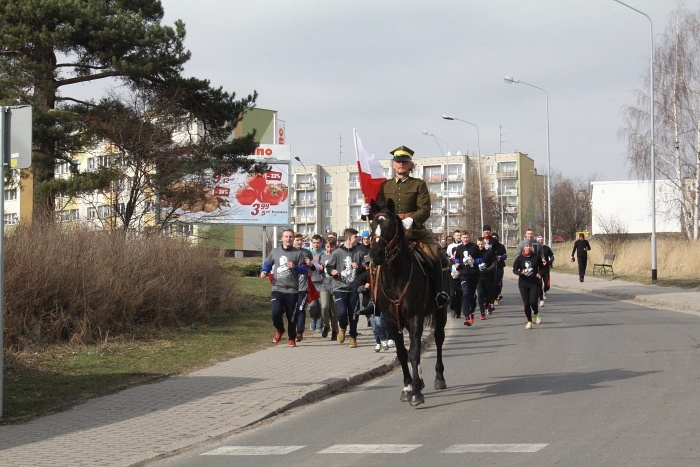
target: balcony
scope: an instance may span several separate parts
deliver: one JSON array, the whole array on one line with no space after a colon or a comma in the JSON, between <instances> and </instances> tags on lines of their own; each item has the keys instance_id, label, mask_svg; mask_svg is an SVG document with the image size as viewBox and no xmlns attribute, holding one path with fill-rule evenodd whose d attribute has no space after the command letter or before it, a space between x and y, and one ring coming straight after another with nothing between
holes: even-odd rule
<instances>
[{"instance_id":1,"label":"balcony","mask_svg":"<svg viewBox=\"0 0 700 467\"><path fill-rule=\"evenodd\" d=\"M450 181L464 181L464 175L460 173L461 174L450 174L447 176L447 180Z\"/></svg>"},{"instance_id":2,"label":"balcony","mask_svg":"<svg viewBox=\"0 0 700 467\"><path fill-rule=\"evenodd\" d=\"M518 211L518 207L516 206L506 206L504 209L506 213L517 213Z\"/></svg>"},{"instance_id":3,"label":"balcony","mask_svg":"<svg viewBox=\"0 0 700 467\"><path fill-rule=\"evenodd\" d=\"M502 171L497 173L498 177L501 178L516 178L517 180L518 175L518 171L516 170L513 170L509 171Z\"/></svg>"},{"instance_id":4,"label":"balcony","mask_svg":"<svg viewBox=\"0 0 700 467\"><path fill-rule=\"evenodd\" d=\"M296 222L298 224L315 224L316 220L316 216L295 216Z\"/></svg>"},{"instance_id":5,"label":"balcony","mask_svg":"<svg viewBox=\"0 0 700 467\"><path fill-rule=\"evenodd\" d=\"M364 202L364 198L362 197L357 197L355 198L350 198L349 201L349 205L353 206L362 205Z\"/></svg>"},{"instance_id":6,"label":"balcony","mask_svg":"<svg viewBox=\"0 0 700 467\"><path fill-rule=\"evenodd\" d=\"M350 180L348 185L349 189L355 189L360 188L360 184L359 180Z\"/></svg>"},{"instance_id":7,"label":"balcony","mask_svg":"<svg viewBox=\"0 0 700 467\"><path fill-rule=\"evenodd\" d=\"M294 185L294 189L297 190L311 190L315 189L315 183L311 182L299 182Z\"/></svg>"},{"instance_id":8,"label":"balcony","mask_svg":"<svg viewBox=\"0 0 700 467\"><path fill-rule=\"evenodd\" d=\"M432 175L426 175L423 179L427 182L442 182L443 178L442 174L430 174Z\"/></svg>"},{"instance_id":9,"label":"balcony","mask_svg":"<svg viewBox=\"0 0 700 467\"><path fill-rule=\"evenodd\" d=\"M517 196L517 188L512 188L508 189L503 189L501 194L503 196Z\"/></svg>"},{"instance_id":10,"label":"balcony","mask_svg":"<svg viewBox=\"0 0 700 467\"><path fill-rule=\"evenodd\" d=\"M299 200L295 202L292 202L292 207L297 206L315 206L316 203L315 200Z\"/></svg>"},{"instance_id":11,"label":"balcony","mask_svg":"<svg viewBox=\"0 0 700 467\"><path fill-rule=\"evenodd\" d=\"M444 212L442 208L437 208L439 209L431 209L430 214L436 216L440 216L444 214Z\"/></svg>"}]
</instances>

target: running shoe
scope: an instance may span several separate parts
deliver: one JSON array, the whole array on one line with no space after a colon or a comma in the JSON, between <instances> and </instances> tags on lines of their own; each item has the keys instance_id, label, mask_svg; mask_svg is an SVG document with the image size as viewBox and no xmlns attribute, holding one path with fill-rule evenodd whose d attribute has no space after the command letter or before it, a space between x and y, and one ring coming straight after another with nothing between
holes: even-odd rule
<instances>
[{"instance_id":1,"label":"running shoe","mask_svg":"<svg viewBox=\"0 0 700 467\"><path fill-rule=\"evenodd\" d=\"M547 293L545 292L543 292L543 299L546 300L547 300Z\"/></svg>"},{"instance_id":2,"label":"running shoe","mask_svg":"<svg viewBox=\"0 0 700 467\"><path fill-rule=\"evenodd\" d=\"M470 324L473 324L474 322L474 315L472 314L470 314L469 318Z\"/></svg>"},{"instance_id":3,"label":"running shoe","mask_svg":"<svg viewBox=\"0 0 700 467\"><path fill-rule=\"evenodd\" d=\"M391 339L390 338L387 342L388 347L391 348L395 347L395 341Z\"/></svg>"},{"instance_id":4,"label":"running shoe","mask_svg":"<svg viewBox=\"0 0 700 467\"><path fill-rule=\"evenodd\" d=\"M273 338L272 342L274 343L278 343L281 339L283 332L284 331L276 331L275 335Z\"/></svg>"},{"instance_id":5,"label":"running shoe","mask_svg":"<svg viewBox=\"0 0 700 467\"><path fill-rule=\"evenodd\" d=\"M381 344L382 350L387 351L389 350L389 346L387 341L382 341Z\"/></svg>"},{"instance_id":6,"label":"running shoe","mask_svg":"<svg viewBox=\"0 0 700 467\"><path fill-rule=\"evenodd\" d=\"M313 331L316 330L316 326L317 320L316 318L312 318L311 323L309 329Z\"/></svg>"},{"instance_id":7,"label":"running shoe","mask_svg":"<svg viewBox=\"0 0 700 467\"><path fill-rule=\"evenodd\" d=\"M302 342L303 340L303 334L300 333L296 335L296 342Z\"/></svg>"},{"instance_id":8,"label":"running shoe","mask_svg":"<svg viewBox=\"0 0 700 467\"><path fill-rule=\"evenodd\" d=\"M472 322L471 324L470 318L466 318L464 321L464 325L469 326L471 326Z\"/></svg>"},{"instance_id":9,"label":"running shoe","mask_svg":"<svg viewBox=\"0 0 700 467\"><path fill-rule=\"evenodd\" d=\"M345 340L346 329L342 329L341 327L338 332L338 342L342 344Z\"/></svg>"},{"instance_id":10,"label":"running shoe","mask_svg":"<svg viewBox=\"0 0 700 467\"><path fill-rule=\"evenodd\" d=\"M503 299L503 295L501 294L499 294L498 299L498 300L502 300Z\"/></svg>"},{"instance_id":11,"label":"running shoe","mask_svg":"<svg viewBox=\"0 0 700 467\"><path fill-rule=\"evenodd\" d=\"M544 300L540 300L539 302L539 306L542 307L544 306Z\"/></svg>"},{"instance_id":12,"label":"running shoe","mask_svg":"<svg viewBox=\"0 0 700 467\"><path fill-rule=\"evenodd\" d=\"M526 329L531 329L532 327L532 322L527 322L525 328Z\"/></svg>"},{"instance_id":13,"label":"running shoe","mask_svg":"<svg viewBox=\"0 0 700 467\"><path fill-rule=\"evenodd\" d=\"M542 320L540 315L537 315L536 318L535 323L537 324L541 324Z\"/></svg>"},{"instance_id":14,"label":"running shoe","mask_svg":"<svg viewBox=\"0 0 700 467\"><path fill-rule=\"evenodd\" d=\"M382 345L380 344L376 344L374 348L374 352L380 352L382 348Z\"/></svg>"},{"instance_id":15,"label":"running shoe","mask_svg":"<svg viewBox=\"0 0 700 467\"><path fill-rule=\"evenodd\" d=\"M480 318L480 320L486 320L486 316L485 315L481 315Z\"/></svg>"},{"instance_id":16,"label":"running shoe","mask_svg":"<svg viewBox=\"0 0 700 467\"><path fill-rule=\"evenodd\" d=\"M350 337L349 340L349 348L356 348L357 346L356 338Z\"/></svg>"},{"instance_id":17,"label":"running shoe","mask_svg":"<svg viewBox=\"0 0 700 467\"><path fill-rule=\"evenodd\" d=\"M290 339L289 342L289 347L296 347L296 341L294 339Z\"/></svg>"},{"instance_id":18,"label":"running shoe","mask_svg":"<svg viewBox=\"0 0 700 467\"><path fill-rule=\"evenodd\" d=\"M331 341L337 341L337 332L335 331L333 331L331 335Z\"/></svg>"}]
</instances>

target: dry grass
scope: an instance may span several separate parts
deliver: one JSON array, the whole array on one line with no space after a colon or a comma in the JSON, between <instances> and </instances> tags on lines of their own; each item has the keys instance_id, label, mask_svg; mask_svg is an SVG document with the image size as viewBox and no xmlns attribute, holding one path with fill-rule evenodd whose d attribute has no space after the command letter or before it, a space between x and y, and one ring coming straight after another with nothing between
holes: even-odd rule
<instances>
[{"instance_id":1,"label":"dry grass","mask_svg":"<svg viewBox=\"0 0 700 467\"><path fill-rule=\"evenodd\" d=\"M121 235L78 229L65 231L54 225L41 225L34 223L31 227L19 229L6 239L5 274L5 347L11 350L20 350L28 345L66 343L90 344L133 333L137 334L165 327L207 322L212 314L230 308L235 302L233 296L234 284L232 276L225 273L219 263L209 252L172 239L149 237L128 238Z\"/></svg>"},{"instance_id":2,"label":"dry grass","mask_svg":"<svg viewBox=\"0 0 700 467\"><path fill-rule=\"evenodd\" d=\"M659 237L657 241L657 267L658 277L669 284L694 287L700 282L700 242L692 240L688 241L676 238ZM645 281L651 270L651 239L642 239L628 240L609 247L610 251L604 251L601 242L590 240L592 249L589 253L587 273L592 273L593 264L603 262L604 253L614 253L616 257L614 263L614 270L616 274L632 280ZM577 263L571 263L570 259L573 242L555 246L555 268L560 271L577 271Z\"/></svg>"}]
</instances>

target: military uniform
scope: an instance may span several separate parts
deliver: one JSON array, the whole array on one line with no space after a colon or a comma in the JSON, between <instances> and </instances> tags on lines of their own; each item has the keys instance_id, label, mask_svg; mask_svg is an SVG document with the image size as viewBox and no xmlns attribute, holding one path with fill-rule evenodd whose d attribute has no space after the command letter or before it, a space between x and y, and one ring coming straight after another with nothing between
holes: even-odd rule
<instances>
[{"instance_id":1,"label":"military uniform","mask_svg":"<svg viewBox=\"0 0 700 467\"><path fill-rule=\"evenodd\" d=\"M406 236L410 240L419 241L431 243L433 235L424 225L427 220L430 216L431 204L429 193L425 181L409 176L402 179L398 179L394 178L386 180L380 187L377 197L377 202L384 203L393 199L396 214L403 220L407 217L413 218L414 223L408 231Z\"/></svg>"}]
</instances>

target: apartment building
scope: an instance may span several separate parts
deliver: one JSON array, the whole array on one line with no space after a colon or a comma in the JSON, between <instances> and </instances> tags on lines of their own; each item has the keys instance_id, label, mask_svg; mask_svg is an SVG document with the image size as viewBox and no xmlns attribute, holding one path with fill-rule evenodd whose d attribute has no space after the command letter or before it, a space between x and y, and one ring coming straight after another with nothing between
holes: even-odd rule
<instances>
[{"instance_id":1,"label":"apartment building","mask_svg":"<svg viewBox=\"0 0 700 467\"><path fill-rule=\"evenodd\" d=\"M360 188L357 164L326 166L314 165L292 167L291 208L291 225L296 231L306 234L340 232L348 226L360 231L367 229L367 224L360 219L360 208L364 201ZM508 245L515 245L524 234L525 229L536 224L537 219L545 218L542 203L538 201L538 179L532 159L525 154L517 152L482 156L481 168L484 192L489 192L499 201L501 218L491 226L496 231L501 232ZM478 199L469 199L465 196L467 183L471 183L477 170L477 156L449 155L443 156L419 158L414 159L416 166L412 174L426 181L431 196L432 214L426 225L437 235L443 236L450 231L462 227L466 203L479 203ZM387 177L393 176L390 159L380 160Z\"/></svg>"}]
</instances>

